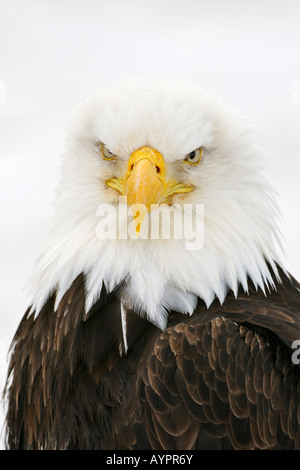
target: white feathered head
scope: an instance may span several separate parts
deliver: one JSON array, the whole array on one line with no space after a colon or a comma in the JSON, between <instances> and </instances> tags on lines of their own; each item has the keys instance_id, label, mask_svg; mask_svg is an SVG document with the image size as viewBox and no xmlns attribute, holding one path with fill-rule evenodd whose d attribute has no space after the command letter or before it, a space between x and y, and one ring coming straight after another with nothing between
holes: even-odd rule
<instances>
[{"instance_id":1,"label":"white feathered head","mask_svg":"<svg viewBox=\"0 0 300 470\"><path fill-rule=\"evenodd\" d=\"M57 304L79 273L84 273L86 280L86 310L90 308L99 297L103 281L108 292L118 288L119 297L138 313L161 328L165 326L169 310L192 314L200 297L209 306L216 297L223 302L229 289L236 294L240 286L246 291L249 277L257 287L272 286L270 268L276 272L277 212L270 187L265 176L265 166L263 154L256 144L253 131L238 114L205 92L197 85L178 80L146 77L127 80L117 85L105 88L78 106L71 120L57 194L53 226L33 278L33 309L37 314L49 295L55 290Z\"/></svg>"}]
</instances>

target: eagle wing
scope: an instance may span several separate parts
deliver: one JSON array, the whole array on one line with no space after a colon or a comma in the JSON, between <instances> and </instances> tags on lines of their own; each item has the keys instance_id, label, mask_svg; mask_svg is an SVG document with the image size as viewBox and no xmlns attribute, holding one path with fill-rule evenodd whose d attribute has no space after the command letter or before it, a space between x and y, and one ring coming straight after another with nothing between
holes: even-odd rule
<instances>
[{"instance_id":1,"label":"eagle wing","mask_svg":"<svg viewBox=\"0 0 300 470\"><path fill-rule=\"evenodd\" d=\"M163 449L300 449L300 369L292 361L292 343L300 337L299 309L300 305L299 284L282 274L283 283L269 297L257 292L252 286L250 295L241 296L236 299L230 296L221 308L216 302L206 313L203 305L199 305L195 314L185 322L176 323L159 336L143 373L143 411L146 432L150 448ZM142 432L137 432L137 447Z\"/></svg>"},{"instance_id":2,"label":"eagle wing","mask_svg":"<svg viewBox=\"0 0 300 470\"><path fill-rule=\"evenodd\" d=\"M281 272L283 282L266 296L250 286L248 295L241 294L236 298L229 293L222 307L216 300L209 309L200 301L194 313L191 317L171 312L167 329L163 332L131 311L126 311L126 341L124 341L124 325L121 320L124 315L120 301L113 293L107 295L105 290L90 312L85 312L84 275L78 276L55 310L55 292L48 300L38 316L28 310L20 324L13 342L6 396L8 400L7 423L7 440L9 449L209 449L225 448L246 449L300 449L300 394L299 367L292 362L292 342L299 339L299 310L300 304L299 285Z\"/></svg>"}]
</instances>

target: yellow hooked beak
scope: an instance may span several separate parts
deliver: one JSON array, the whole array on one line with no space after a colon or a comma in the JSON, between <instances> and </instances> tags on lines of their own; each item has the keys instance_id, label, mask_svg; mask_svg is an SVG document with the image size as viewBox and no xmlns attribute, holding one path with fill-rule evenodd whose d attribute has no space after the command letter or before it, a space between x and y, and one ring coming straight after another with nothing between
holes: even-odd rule
<instances>
[{"instance_id":1,"label":"yellow hooked beak","mask_svg":"<svg viewBox=\"0 0 300 470\"><path fill-rule=\"evenodd\" d=\"M141 225L147 213L151 211L152 206L163 203L167 203L169 197L176 193L186 193L191 191L194 187L172 181L166 181L165 176L166 173L164 160L161 154L156 150L149 147L142 147L134 152L129 158L127 172L123 178L112 178L106 181L107 186L117 190L124 196L127 196L127 204L135 209L133 213L136 224L136 233L140 232Z\"/></svg>"}]
</instances>

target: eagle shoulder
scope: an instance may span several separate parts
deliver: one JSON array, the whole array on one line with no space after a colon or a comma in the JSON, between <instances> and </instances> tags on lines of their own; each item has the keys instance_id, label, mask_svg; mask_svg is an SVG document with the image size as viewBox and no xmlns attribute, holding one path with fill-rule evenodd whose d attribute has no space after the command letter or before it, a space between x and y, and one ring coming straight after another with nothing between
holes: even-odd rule
<instances>
[{"instance_id":1,"label":"eagle shoulder","mask_svg":"<svg viewBox=\"0 0 300 470\"><path fill-rule=\"evenodd\" d=\"M201 302L192 317L183 320L175 320L157 340L143 372L144 395L143 399L144 417L151 447L166 449L219 449L223 448L246 449L268 449L299 448L300 442L298 407L300 370L292 361L291 343L299 337L299 295L297 283L291 278L283 277L283 282L277 286L277 290L266 296L252 288L250 294L236 298L229 296L222 306L215 303L207 312Z\"/></svg>"}]
</instances>

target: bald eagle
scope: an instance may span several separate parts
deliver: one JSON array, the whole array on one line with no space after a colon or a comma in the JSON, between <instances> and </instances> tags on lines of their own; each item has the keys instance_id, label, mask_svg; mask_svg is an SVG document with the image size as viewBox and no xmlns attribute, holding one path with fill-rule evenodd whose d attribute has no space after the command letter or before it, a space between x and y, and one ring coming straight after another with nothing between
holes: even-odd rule
<instances>
[{"instance_id":1,"label":"bald eagle","mask_svg":"<svg viewBox=\"0 0 300 470\"><path fill-rule=\"evenodd\" d=\"M256 143L255 132L239 114L195 84L168 78L132 78L104 88L80 104L71 117L55 203L53 223L30 283L31 301L12 342L10 363L5 394L7 401L6 431L8 449L167 449L300 449L300 373L295 346L300 337L300 302L299 285L285 269L280 258L281 243L278 225L278 212L263 153Z\"/></svg>"}]
</instances>

